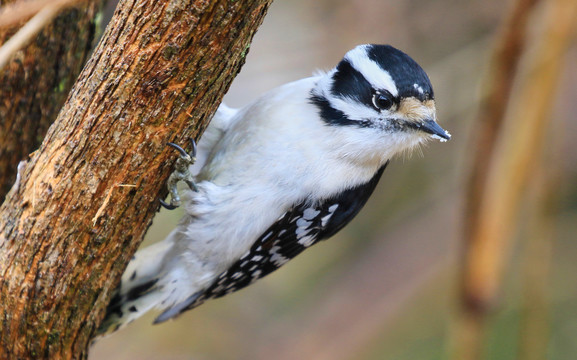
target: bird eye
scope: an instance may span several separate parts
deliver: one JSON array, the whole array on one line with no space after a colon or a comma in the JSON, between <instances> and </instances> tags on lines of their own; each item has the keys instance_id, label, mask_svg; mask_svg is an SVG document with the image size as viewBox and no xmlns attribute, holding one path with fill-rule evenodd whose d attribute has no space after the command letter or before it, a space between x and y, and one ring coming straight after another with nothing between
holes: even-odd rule
<instances>
[{"instance_id":1,"label":"bird eye","mask_svg":"<svg viewBox=\"0 0 577 360\"><path fill-rule=\"evenodd\" d=\"M379 110L386 110L392 107L394 103L392 96L389 92L385 93L376 92L373 96L372 101L374 106Z\"/></svg>"}]
</instances>

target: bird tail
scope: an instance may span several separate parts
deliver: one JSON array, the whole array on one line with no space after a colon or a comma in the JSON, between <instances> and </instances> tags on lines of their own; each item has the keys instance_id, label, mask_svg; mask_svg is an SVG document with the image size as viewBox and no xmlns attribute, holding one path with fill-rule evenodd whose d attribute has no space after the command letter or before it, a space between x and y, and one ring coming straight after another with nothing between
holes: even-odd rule
<instances>
[{"instance_id":1,"label":"bird tail","mask_svg":"<svg viewBox=\"0 0 577 360\"><path fill-rule=\"evenodd\" d=\"M148 247L137 252L129 264L121 279L119 286L115 289L114 294L108 306L106 315L100 327L97 331L96 338L102 337L111 334L138 318L151 309L159 306L163 300L163 293L159 287L159 281L160 277L163 272L164 256L168 251L172 245L170 241L164 241Z\"/></svg>"}]
</instances>

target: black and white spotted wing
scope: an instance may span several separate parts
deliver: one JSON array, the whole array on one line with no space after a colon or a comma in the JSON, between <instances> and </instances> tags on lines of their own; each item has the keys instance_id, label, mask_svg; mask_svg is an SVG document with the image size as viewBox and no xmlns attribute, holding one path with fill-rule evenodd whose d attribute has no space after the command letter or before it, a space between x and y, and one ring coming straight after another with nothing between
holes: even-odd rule
<instances>
[{"instance_id":1,"label":"black and white spotted wing","mask_svg":"<svg viewBox=\"0 0 577 360\"><path fill-rule=\"evenodd\" d=\"M166 311L157 318L156 323L165 321L185 311L193 308L212 298L218 298L241 289L251 284L255 281L269 274L283 265L309 247L321 240L331 237L351 221L362 208L374 190L388 162L380 169L368 183L348 190L332 198L326 199L320 203L311 205L306 202L296 205L277 220L254 244L248 252L218 277L214 283L203 292L195 294L182 303Z\"/></svg>"}]
</instances>

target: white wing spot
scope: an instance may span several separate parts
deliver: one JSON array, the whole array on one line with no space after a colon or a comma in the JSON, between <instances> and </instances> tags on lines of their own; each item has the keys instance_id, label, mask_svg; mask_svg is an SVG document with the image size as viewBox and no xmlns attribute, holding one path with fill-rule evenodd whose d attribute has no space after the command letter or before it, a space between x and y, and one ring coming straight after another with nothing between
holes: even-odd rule
<instances>
[{"instance_id":1,"label":"white wing spot","mask_svg":"<svg viewBox=\"0 0 577 360\"><path fill-rule=\"evenodd\" d=\"M298 243L305 247L309 247L312 245L313 245L315 238L312 236L306 236L298 240Z\"/></svg>"},{"instance_id":2,"label":"white wing spot","mask_svg":"<svg viewBox=\"0 0 577 360\"><path fill-rule=\"evenodd\" d=\"M254 272L251 275L252 279L254 280L260 278L260 276L262 272L261 270L258 270Z\"/></svg>"},{"instance_id":3,"label":"white wing spot","mask_svg":"<svg viewBox=\"0 0 577 360\"><path fill-rule=\"evenodd\" d=\"M271 248L272 255L271 256L271 261L278 267L282 266L290 260L282 255L277 251L281 250L282 249L278 246L275 246Z\"/></svg>"},{"instance_id":4,"label":"white wing spot","mask_svg":"<svg viewBox=\"0 0 577 360\"><path fill-rule=\"evenodd\" d=\"M251 260L255 262L258 262L262 260L263 258L263 256L257 255L255 256L253 256Z\"/></svg>"},{"instance_id":5,"label":"white wing spot","mask_svg":"<svg viewBox=\"0 0 577 360\"><path fill-rule=\"evenodd\" d=\"M300 227L296 229L296 234L298 240L304 236L305 236L309 233L310 229Z\"/></svg>"},{"instance_id":6,"label":"white wing spot","mask_svg":"<svg viewBox=\"0 0 577 360\"><path fill-rule=\"evenodd\" d=\"M328 210L331 214L332 215L338 207L339 205L337 204L333 204L335 205L330 206Z\"/></svg>"},{"instance_id":7,"label":"white wing spot","mask_svg":"<svg viewBox=\"0 0 577 360\"><path fill-rule=\"evenodd\" d=\"M316 210L312 208L307 208L303 213L303 218L306 220L311 220L315 218L320 212L319 210Z\"/></svg>"},{"instance_id":8,"label":"white wing spot","mask_svg":"<svg viewBox=\"0 0 577 360\"><path fill-rule=\"evenodd\" d=\"M326 226L329 220L332 216L332 212L331 214L329 214L325 216L321 219L321 226L324 227Z\"/></svg>"},{"instance_id":9,"label":"white wing spot","mask_svg":"<svg viewBox=\"0 0 577 360\"><path fill-rule=\"evenodd\" d=\"M299 228L303 228L303 230L304 230L310 226L311 222L306 220L302 218L299 218L296 223Z\"/></svg>"},{"instance_id":10,"label":"white wing spot","mask_svg":"<svg viewBox=\"0 0 577 360\"><path fill-rule=\"evenodd\" d=\"M273 233L274 232L270 232L266 234L262 239L262 241L264 241L271 237Z\"/></svg>"}]
</instances>

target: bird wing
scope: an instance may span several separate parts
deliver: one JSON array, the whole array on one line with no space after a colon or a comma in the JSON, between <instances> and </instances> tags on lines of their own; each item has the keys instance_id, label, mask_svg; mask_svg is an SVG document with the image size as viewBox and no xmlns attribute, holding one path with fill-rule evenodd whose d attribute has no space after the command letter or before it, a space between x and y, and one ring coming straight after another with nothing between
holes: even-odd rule
<instances>
[{"instance_id":1,"label":"bird wing","mask_svg":"<svg viewBox=\"0 0 577 360\"><path fill-rule=\"evenodd\" d=\"M208 299L221 297L241 289L276 270L306 249L321 240L329 238L351 221L362 208L374 190L388 162L374 176L369 182L345 191L333 197L316 204L311 204L305 201L294 206L284 214L263 233L248 251L225 271L219 275L209 287L202 291L194 294L186 300L165 311L156 319L155 323L163 322L199 305Z\"/></svg>"},{"instance_id":2,"label":"bird wing","mask_svg":"<svg viewBox=\"0 0 577 360\"><path fill-rule=\"evenodd\" d=\"M222 102L208 125L198 143L195 163L191 167L191 172L195 177L202 168L217 142L221 139L223 135L229 127L232 122L231 121L238 111L238 109L231 108Z\"/></svg>"}]
</instances>

